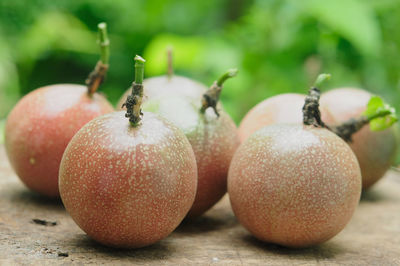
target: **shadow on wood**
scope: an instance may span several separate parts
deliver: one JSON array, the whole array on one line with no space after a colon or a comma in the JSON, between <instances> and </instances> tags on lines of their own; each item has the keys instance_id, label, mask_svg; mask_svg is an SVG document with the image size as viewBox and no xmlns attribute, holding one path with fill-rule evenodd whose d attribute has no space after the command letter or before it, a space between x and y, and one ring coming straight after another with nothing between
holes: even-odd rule
<instances>
[{"instance_id":1,"label":"shadow on wood","mask_svg":"<svg viewBox=\"0 0 400 266\"><path fill-rule=\"evenodd\" d=\"M75 238L68 241L71 246L71 250L69 253L73 255L74 251L80 253L91 253L93 254L100 253L101 257L105 257L118 259L125 258L134 258L139 261L150 262L156 260L162 260L167 259L172 256L174 256L175 250L171 241L166 240L162 240L150 246L145 247L136 249L121 249L105 246L95 241L84 234L80 234L75 236Z\"/></svg>"},{"instance_id":2,"label":"shadow on wood","mask_svg":"<svg viewBox=\"0 0 400 266\"><path fill-rule=\"evenodd\" d=\"M244 241L265 252L283 256L288 258L292 258L298 260L307 260L316 261L324 259L334 259L336 256L346 252L345 248L340 246L334 242L330 241L324 243L313 247L305 248L299 248L297 249L293 248L289 248L274 244L270 243L266 243L261 241L254 237L249 234L242 237L243 241Z\"/></svg>"},{"instance_id":3,"label":"shadow on wood","mask_svg":"<svg viewBox=\"0 0 400 266\"><path fill-rule=\"evenodd\" d=\"M384 193L380 190L379 191L374 189L371 189L367 190L363 190L361 196L360 202L361 204L364 202L380 202L389 201L393 200L390 196Z\"/></svg>"},{"instance_id":4,"label":"shadow on wood","mask_svg":"<svg viewBox=\"0 0 400 266\"><path fill-rule=\"evenodd\" d=\"M186 234L184 235L191 234L196 234L203 233L220 230L232 228L238 224L238 222L232 213L231 215L227 215L223 217L217 217L210 215L201 216L194 219L185 219L178 227L175 231L177 233Z\"/></svg>"},{"instance_id":5,"label":"shadow on wood","mask_svg":"<svg viewBox=\"0 0 400 266\"><path fill-rule=\"evenodd\" d=\"M21 187L17 189L11 189L10 192L9 199L15 204L32 205L36 208L43 208L57 210L61 210L65 209L60 198L51 198L45 197L41 195L31 191L24 187Z\"/></svg>"}]
</instances>

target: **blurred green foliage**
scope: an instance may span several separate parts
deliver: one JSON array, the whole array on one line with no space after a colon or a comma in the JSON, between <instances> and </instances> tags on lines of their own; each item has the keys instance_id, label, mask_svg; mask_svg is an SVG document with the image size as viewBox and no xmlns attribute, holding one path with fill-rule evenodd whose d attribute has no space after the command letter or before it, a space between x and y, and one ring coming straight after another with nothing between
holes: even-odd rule
<instances>
[{"instance_id":1,"label":"blurred green foliage","mask_svg":"<svg viewBox=\"0 0 400 266\"><path fill-rule=\"evenodd\" d=\"M5 117L19 97L38 87L56 83L83 83L98 59L98 48L96 42L96 25L102 21L107 21L111 43L110 69L106 80L101 89L114 104L133 79L133 56L140 53L147 59L146 76L161 75L166 71L166 48L173 45L175 73L191 77L208 85L229 68L236 67L241 71L236 78L228 81L221 96L225 107L237 123L249 109L263 99L275 94L287 92L305 92L319 72L332 73L332 80L326 85L330 88L342 86L358 86L383 96L395 107L399 108L400 64L400 30L400 2L396 0L301 0L262 0L246 1L242 0L192 1L166 0L131 0L78 1L60 0L56 1L36 0L26 1L0 0L0 119Z\"/></svg>"}]
</instances>

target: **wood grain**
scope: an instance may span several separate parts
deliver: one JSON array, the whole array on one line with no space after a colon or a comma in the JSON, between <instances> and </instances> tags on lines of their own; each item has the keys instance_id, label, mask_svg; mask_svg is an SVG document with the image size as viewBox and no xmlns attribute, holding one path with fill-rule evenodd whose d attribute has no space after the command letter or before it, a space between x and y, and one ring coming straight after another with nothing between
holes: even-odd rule
<instances>
[{"instance_id":1,"label":"wood grain","mask_svg":"<svg viewBox=\"0 0 400 266\"><path fill-rule=\"evenodd\" d=\"M346 228L337 236L324 244L308 249L294 250L260 242L251 236L236 220L231 210L227 196L203 217L195 221L185 221L167 238L152 246L136 250L118 250L105 247L89 239L77 226L66 212L60 201L43 198L27 190L12 171L5 156L4 147L0 147L0 265L25 264L94 264L183 265L191 264L204 265L214 264L229 265L387 265L400 265L400 175L392 171L371 190L363 194L360 204L353 218ZM51 222L44 225L39 222L32 222L33 218Z\"/></svg>"}]
</instances>

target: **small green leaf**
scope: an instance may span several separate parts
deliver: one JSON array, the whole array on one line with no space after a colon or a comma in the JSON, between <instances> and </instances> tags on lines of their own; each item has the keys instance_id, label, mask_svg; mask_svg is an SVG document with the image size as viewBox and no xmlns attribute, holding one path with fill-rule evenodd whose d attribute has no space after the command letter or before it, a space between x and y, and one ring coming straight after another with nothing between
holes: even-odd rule
<instances>
[{"instance_id":1,"label":"small green leaf","mask_svg":"<svg viewBox=\"0 0 400 266\"><path fill-rule=\"evenodd\" d=\"M392 125L398 120L395 109L391 106L383 101L383 99L377 96L372 96L370 100L367 105L367 109L363 113L368 119L370 123L370 129L373 131L379 131L384 130L388 128Z\"/></svg>"},{"instance_id":2,"label":"small green leaf","mask_svg":"<svg viewBox=\"0 0 400 266\"><path fill-rule=\"evenodd\" d=\"M378 96L372 96L369 101L367 105L367 109L364 111L363 115L367 116L367 117L372 115L376 113L378 109L384 107L385 104L384 103L383 99Z\"/></svg>"}]
</instances>

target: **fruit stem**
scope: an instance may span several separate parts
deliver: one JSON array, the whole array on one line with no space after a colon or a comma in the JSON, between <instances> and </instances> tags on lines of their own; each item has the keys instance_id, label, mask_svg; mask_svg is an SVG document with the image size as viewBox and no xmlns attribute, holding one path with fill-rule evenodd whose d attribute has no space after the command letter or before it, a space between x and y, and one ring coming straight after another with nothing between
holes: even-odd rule
<instances>
[{"instance_id":1,"label":"fruit stem","mask_svg":"<svg viewBox=\"0 0 400 266\"><path fill-rule=\"evenodd\" d=\"M377 118L384 117L392 113L390 110L379 110L379 111L373 114L365 116L367 117L365 118L369 121L370 121Z\"/></svg>"},{"instance_id":2,"label":"fruit stem","mask_svg":"<svg viewBox=\"0 0 400 266\"><path fill-rule=\"evenodd\" d=\"M316 127L327 127L321 119L321 116L319 108L320 90L318 89L323 83L331 78L331 74L320 74L317 78L314 84L310 89L305 99L305 103L303 107L303 125L313 125Z\"/></svg>"},{"instance_id":3,"label":"fruit stem","mask_svg":"<svg viewBox=\"0 0 400 266\"><path fill-rule=\"evenodd\" d=\"M135 80L132 84L132 93L128 96L126 101L122 107L126 106L127 110L125 116L125 117L129 118L130 123L134 127L138 126L139 122L141 121L141 117L143 114L141 110L141 106L143 97L143 88L144 70L144 66L145 60L137 54L134 59L135 63Z\"/></svg>"},{"instance_id":4,"label":"fruit stem","mask_svg":"<svg viewBox=\"0 0 400 266\"><path fill-rule=\"evenodd\" d=\"M173 65L173 51L172 47L168 47L167 50L167 75L168 79L171 79L174 74Z\"/></svg>"},{"instance_id":5,"label":"fruit stem","mask_svg":"<svg viewBox=\"0 0 400 266\"><path fill-rule=\"evenodd\" d=\"M202 105L200 111L201 113L205 113L205 112L208 107L212 107L216 115L219 117L219 113L216 107L217 103L218 103L220 94L223 87L224 82L228 79L236 76L239 70L235 69L229 69L227 72L222 75L219 79L215 81L207 92L205 92L202 98Z\"/></svg>"},{"instance_id":6,"label":"fruit stem","mask_svg":"<svg viewBox=\"0 0 400 266\"><path fill-rule=\"evenodd\" d=\"M134 59L135 63L135 79L134 83L142 85L144 77L144 65L145 61L141 56L137 55L136 55Z\"/></svg>"},{"instance_id":7,"label":"fruit stem","mask_svg":"<svg viewBox=\"0 0 400 266\"><path fill-rule=\"evenodd\" d=\"M314 83L313 87L316 88L317 88L321 87L323 83L331 79L331 74L328 74L324 73L319 75L318 76L315 82Z\"/></svg>"},{"instance_id":8,"label":"fruit stem","mask_svg":"<svg viewBox=\"0 0 400 266\"><path fill-rule=\"evenodd\" d=\"M109 54L110 54L109 50L109 46L110 42L108 38L107 29L107 24L104 22L98 24L99 34L99 42L100 48L101 62L104 64L108 64L109 62Z\"/></svg>"},{"instance_id":9,"label":"fruit stem","mask_svg":"<svg viewBox=\"0 0 400 266\"><path fill-rule=\"evenodd\" d=\"M85 82L88 88L88 93L91 97L97 90L104 80L106 74L109 67L108 63L109 61L109 40L107 34L107 24L104 22L98 24L98 29L99 37L98 41L100 48L100 59L97 63L94 70L91 72Z\"/></svg>"},{"instance_id":10,"label":"fruit stem","mask_svg":"<svg viewBox=\"0 0 400 266\"><path fill-rule=\"evenodd\" d=\"M364 114L357 118L352 118L338 125L332 126L328 126L321 120L321 116L319 108L320 91L317 87L321 86L322 83L330 79L331 75L327 74L320 74L306 97L304 106L303 107L303 125L312 125L316 127L326 128L340 137L347 142L352 142L352 135L360 130L364 126L373 120L389 116L393 116L395 112L394 108L386 104L378 97L378 100L372 103L371 108L372 111ZM388 127L398 119L394 116L392 119L382 125L383 128L378 129L381 130ZM366 108L370 107L371 99Z\"/></svg>"},{"instance_id":11,"label":"fruit stem","mask_svg":"<svg viewBox=\"0 0 400 266\"><path fill-rule=\"evenodd\" d=\"M366 116L362 116L357 118L352 118L346 121L339 125L336 126L326 127L345 141L348 142L352 142L352 135L358 131L365 125L369 123L369 121L367 117Z\"/></svg>"},{"instance_id":12,"label":"fruit stem","mask_svg":"<svg viewBox=\"0 0 400 266\"><path fill-rule=\"evenodd\" d=\"M336 126L331 126L329 129L340 137L347 142L352 142L352 135L359 131L362 127L368 124L373 120L379 118L385 117L392 114L393 113L389 110L378 110L378 111L372 114L368 115L361 115L360 117L356 118L352 118Z\"/></svg>"},{"instance_id":13,"label":"fruit stem","mask_svg":"<svg viewBox=\"0 0 400 266\"><path fill-rule=\"evenodd\" d=\"M216 82L217 86L222 87L225 81L230 78L235 77L237 75L238 71L237 69L230 69L220 77Z\"/></svg>"}]
</instances>

